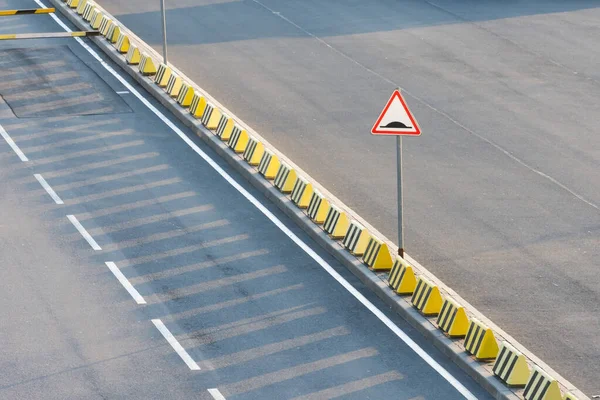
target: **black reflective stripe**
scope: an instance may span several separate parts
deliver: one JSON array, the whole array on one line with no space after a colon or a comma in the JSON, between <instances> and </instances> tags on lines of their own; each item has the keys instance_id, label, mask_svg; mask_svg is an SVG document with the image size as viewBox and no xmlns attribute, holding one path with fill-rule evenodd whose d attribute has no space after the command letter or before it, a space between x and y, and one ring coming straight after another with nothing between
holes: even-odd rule
<instances>
[{"instance_id":1,"label":"black reflective stripe","mask_svg":"<svg viewBox=\"0 0 600 400\"><path fill-rule=\"evenodd\" d=\"M551 383L549 380L545 385L541 393L540 392L539 400L543 400L544 397Z\"/></svg>"},{"instance_id":2,"label":"black reflective stripe","mask_svg":"<svg viewBox=\"0 0 600 400\"><path fill-rule=\"evenodd\" d=\"M527 396L531 390L534 382L535 382L536 378L539 374L540 373L536 370L531 377L528 382L525 388L524 392L524 396L527 397Z\"/></svg>"},{"instance_id":3,"label":"black reflective stripe","mask_svg":"<svg viewBox=\"0 0 600 400\"><path fill-rule=\"evenodd\" d=\"M458 311L458 307L455 307L450 320L448 326L448 330L447 328L448 332L452 326L455 319Z\"/></svg>"},{"instance_id":4,"label":"black reflective stripe","mask_svg":"<svg viewBox=\"0 0 600 400\"><path fill-rule=\"evenodd\" d=\"M507 356L507 360L503 360L504 361L501 368L499 370L498 367L500 366L500 362L508 349L505 347L503 347L497 359L497 361L494 366L492 371L498 375L501 376L503 370L507 363L509 358Z\"/></svg>"}]
</instances>

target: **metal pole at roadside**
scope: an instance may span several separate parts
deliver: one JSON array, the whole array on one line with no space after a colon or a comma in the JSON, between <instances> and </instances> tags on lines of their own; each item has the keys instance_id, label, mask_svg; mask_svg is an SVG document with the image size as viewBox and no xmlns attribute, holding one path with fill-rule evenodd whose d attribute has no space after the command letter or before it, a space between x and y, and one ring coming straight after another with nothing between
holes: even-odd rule
<instances>
[{"instance_id":1,"label":"metal pole at roadside","mask_svg":"<svg viewBox=\"0 0 600 400\"><path fill-rule=\"evenodd\" d=\"M404 259L404 242L403 209L403 189L402 182L403 184L402 173L403 168L402 155L402 138L401 134L396 136L397 152L397 182L398 222L398 255Z\"/></svg>"},{"instance_id":2,"label":"metal pole at roadside","mask_svg":"<svg viewBox=\"0 0 600 400\"><path fill-rule=\"evenodd\" d=\"M163 62L166 66L167 64L167 41L166 22L165 1L166 0L160 0L161 6L162 27L163 37Z\"/></svg>"}]
</instances>

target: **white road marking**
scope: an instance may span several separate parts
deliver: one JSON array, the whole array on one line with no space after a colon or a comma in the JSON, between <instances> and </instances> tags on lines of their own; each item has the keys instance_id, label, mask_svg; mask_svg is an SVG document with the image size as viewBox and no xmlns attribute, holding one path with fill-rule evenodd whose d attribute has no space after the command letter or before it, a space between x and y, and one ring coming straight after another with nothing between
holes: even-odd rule
<instances>
[{"instance_id":1,"label":"white road marking","mask_svg":"<svg viewBox=\"0 0 600 400\"><path fill-rule=\"evenodd\" d=\"M188 366L192 370L200 370L200 368L187 352L179 343L160 319L152 319L153 323L163 336L182 359Z\"/></svg>"},{"instance_id":2,"label":"white road marking","mask_svg":"<svg viewBox=\"0 0 600 400\"><path fill-rule=\"evenodd\" d=\"M5 140L8 144L23 162L28 162L29 160L12 139L1 125L0 126L0 134Z\"/></svg>"},{"instance_id":3,"label":"white road marking","mask_svg":"<svg viewBox=\"0 0 600 400\"><path fill-rule=\"evenodd\" d=\"M115 93L120 94L128 94L131 92L127 91L118 91Z\"/></svg>"},{"instance_id":4,"label":"white road marking","mask_svg":"<svg viewBox=\"0 0 600 400\"><path fill-rule=\"evenodd\" d=\"M94 250L102 250L100 246L98 244L93 238L86 230L77 219L74 215L67 215L67 217L75 227Z\"/></svg>"},{"instance_id":5,"label":"white road marking","mask_svg":"<svg viewBox=\"0 0 600 400\"><path fill-rule=\"evenodd\" d=\"M208 391L212 396L215 400L226 400L225 398L220 392L217 388L211 388L213 389L208 389Z\"/></svg>"},{"instance_id":6,"label":"white road marking","mask_svg":"<svg viewBox=\"0 0 600 400\"><path fill-rule=\"evenodd\" d=\"M122 285L126 289L136 302L138 305L146 304L146 301L144 299L128 280L122 273L119 269L114 262L104 262L107 266Z\"/></svg>"},{"instance_id":7,"label":"white road marking","mask_svg":"<svg viewBox=\"0 0 600 400\"><path fill-rule=\"evenodd\" d=\"M34 174L34 176L38 181L41 185L55 202L55 203L60 205L64 204L62 200L46 181L40 174Z\"/></svg>"},{"instance_id":8,"label":"white road marking","mask_svg":"<svg viewBox=\"0 0 600 400\"><path fill-rule=\"evenodd\" d=\"M468 400L477 400L476 396L471 393L468 389L435 360L382 312L349 283L313 250L289 229L272 213L251 194L239 184L211 158L203 151L182 131L142 95L109 65L92 49L80 38L75 38L99 63L121 83L172 130L195 152L232 186L279 228L286 235L303 250L351 294L369 310L399 338L459 392ZM68 32L72 31L53 14L49 15L64 29ZM41 7L45 7L40 0L35 0Z\"/></svg>"}]
</instances>

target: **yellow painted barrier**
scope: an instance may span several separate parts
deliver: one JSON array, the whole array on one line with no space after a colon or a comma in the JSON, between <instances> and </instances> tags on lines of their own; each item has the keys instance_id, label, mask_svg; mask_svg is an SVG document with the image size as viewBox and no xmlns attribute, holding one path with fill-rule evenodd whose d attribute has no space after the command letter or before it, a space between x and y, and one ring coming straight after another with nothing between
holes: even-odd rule
<instances>
[{"instance_id":1,"label":"yellow painted barrier","mask_svg":"<svg viewBox=\"0 0 600 400\"><path fill-rule=\"evenodd\" d=\"M358 222L354 220L350 222L348 230L342 242L344 246L351 254L359 256L364 254L369 240L370 239L370 235L366 228L365 228Z\"/></svg>"},{"instance_id":2,"label":"yellow painted barrier","mask_svg":"<svg viewBox=\"0 0 600 400\"><path fill-rule=\"evenodd\" d=\"M559 386L557 381L536 365L534 365L531 376L529 378L524 390L523 394L524 400L562 400L562 397Z\"/></svg>"},{"instance_id":3,"label":"yellow painted barrier","mask_svg":"<svg viewBox=\"0 0 600 400\"><path fill-rule=\"evenodd\" d=\"M82 15L83 15L86 6L88 2L88 0L80 0L78 5L77 6L76 10L77 14Z\"/></svg>"},{"instance_id":4,"label":"yellow painted barrier","mask_svg":"<svg viewBox=\"0 0 600 400\"><path fill-rule=\"evenodd\" d=\"M121 32L120 28L117 24L112 24L109 28L107 33L106 35L106 39L113 44L116 44L120 36Z\"/></svg>"},{"instance_id":5,"label":"yellow painted barrier","mask_svg":"<svg viewBox=\"0 0 600 400\"><path fill-rule=\"evenodd\" d=\"M179 95L183 82L182 78L177 75L173 72L169 78L166 89L167 93L173 98L177 98Z\"/></svg>"},{"instance_id":6,"label":"yellow painted barrier","mask_svg":"<svg viewBox=\"0 0 600 400\"><path fill-rule=\"evenodd\" d=\"M130 42L129 37L121 32L116 43L116 47L118 52L123 53L128 53L130 46Z\"/></svg>"},{"instance_id":7,"label":"yellow painted barrier","mask_svg":"<svg viewBox=\"0 0 600 400\"><path fill-rule=\"evenodd\" d=\"M201 122L207 129L214 130L218 127L218 124L220 120L221 115L221 111L212 104L203 98L200 107L203 108L203 112L201 116Z\"/></svg>"},{"instance_id":8,"label":"yellow painted barrier","mask_svg":"<svg viewBox=\"0 0 600 400\"><path fill-rule=\"evenodd\" d=\"M434 316L439 314L442 304L442 298L438 287L428 280L427 278L420 276L417 281L416 287L411 299L411 302L416 309L426 316Z\"/></svg>"},{"instance_id":9,"label":"yellow painted barrier","mask_svg":"<svg viewBox=\"0 0 600 400\"><path fill-rule=\"evenodd\" d=\"M90 24L93 29L97 29L100 27L102 20L104 16L97 8L96 10L92 15L90 20Z\"/></svg>"},{"instance_id":10,"label":"yellow painted barrier","mask_svg":"<svg viewBox=\"0 0 600 400\"><path fill-rule=\"evenodd\" d=\"M451 337L465 337L469 327L469 321L464 307L457 302L449 298L445 298L440 312L438 316L437 323L439 328Z\"/></svg>"},{"instance_id":11,"label":"yellow painted barrier","mask_svg":"<svg viewBox=\"0 0 600 400\"><path fill-rule=\"evenodd\" d=\"M125 58L128 64L133 65L137 65L139 64L141 59L141 55L139 50L136 45L131 44Z\"/></svg>"},{"instance_id":12,"label":"yellow painted barrier","mask_svg":"<svg viewBox=\"0 0 600 400\"><path fill-rule=\"evenodd\" d=\"M103 36L107 37L108 34L112 25L113 25L113 21L105 15L103 15L98 29Z\"/></svg>"},{"instance_id":13,"label":"yellow painted barrier","mask_svg":"<svg viewBox=\"0 0 600 400\"><path fill-rule=\"evenodd\" d=\"M283 193L291 193L292 190L297 178L297 174L295 170L290 167L289 165L284 162L281 162L278 170L274 180L274 186L278 189ZM244 154L244 158L246 158L246 153L250 148L250 142ZM254 142L255 144L254 148L256 149L256 146L258 142Z\"/></svg>"},{"instance_id":14,"label":"yellow painted barrier","mask_svg":"<svg viewBox=\"0 0 600 400\"><path fill-rule=\"evenodd\" d=\"M243 153L247 146L249 140L249 136L246 130L241 128L236 124L233 128L231 133L231 137L227 143L230 148L236 153Z\"/></svg>"},{"instance_id":15,"label":"yellow painted barrier","mask_svg":"<svg viewBox=\"0 0 600 400\"><path fill-rule=\"evenodd\" d=\"M397 256L388 277L389 286L399 295L413 295L417 282L413 267L405 260L401 257Z\"/></svg>"},{"instance_id":16,"label":"yellow painted barrier","mask_svg":"<svg viewBox=\"0 0 600 400\"><path fill-rule=\"evenodd\" d=\"M523 354L517 350L507 342L504 340L501 344L499 355L496 360L493 367L493 373L505 383L509 386L516 387L525 386L530 375L530 371L526 359Z\"/></svg>"},{"instance_id":17,"label":"yellow painted barrier","mask_svg":"<svg viewBox=\"0 0 600 400\"><path fill-rule=\"evenodd\" d=\"M87 3L86 3L83 10L82 17L84 20L89 21L93 12L95 11L95 4L89 2Z\"/></svg>"},{"instance_id":18,"label":"yellow painted barrier","mask_svg":"<svg viewBox=\"0 0 600 400\"><path fill-rule=\"evenodd\" d=\"M493 359L497 357L498 353L498 345L492 330L489 328L476 318L472 318L470 324L464 343L466 351L474 356L478 359Z\"/></svg>"},{"instance_id":19,"label":"yellow painted barrier","mask_svg":"<svg viewBox=\"0 0 600 400\"><path fill-rule=\"evenodd\" d=\"M304 178L298 175L291 194L291 199L294 204L300 208L307 208L313 193L313 185Z\"/></svg>"},{"instance_id":20,"label":"yellow painted barrier","mask_svg":"<svg viewBox=\"0 0 600 400\"><path fill-rule=\"evenodd\" d=\"M204 112L204 107L206 104L206 99L201 94L197 93L195 93L191 101L189 109L190 112L194 118L199 118L201 117L203 112Z\"/></svg>"},{"instance_id":21,"label":"yellow painted barrier","mask_svg":"<svg viewBox=\"0 0 600 400\"><path fill-rule=\"evenodd\" d=\"M371 269L375 271L390 271L393 265L392 259L387 244L372 236L369 240L363 256L363 262Z\"/></svg>"},{"instance_id":22,"label":"yellow painted barrier","mask_svg":"<svg viewBox=\"0 0 600 400\"><path fill-rule=\"evenodd\" d=\"M180 91L178 96L177 97L177 102L183 107L189 107L194 96L194 90L192 86L186 82L182 82Z\"/></svg>"},{"instance_id":23,"label":"yellow painted barrier","mask_svg":"<svg viewBox=\"0 0 600 400\"><path fill-rule=\"evenodd\" d=\"M67 3L67 4L70 8L74 8L75 9L79 6L80 0L68 0Z\"/></svg>"},{"instance_id":24,"label":"yellow painted barrier","mask_svg":"<svg viewBox=\"0 0 600 400\"><path fill-rule=\"evenodd\" d=\"M226 114L222 113L218 124L215 133L222 141L228 141L231 135L233 128L236 122Z\"/></svg>"},{"instance_id":25,"label":"yellow painted barrier","mask_svg":"<svg viewBox=\"0 0 600 400\"><path fill-rule=\"evenodd\" d=\"M248 135L248 143L243 153L244 160L249 164L253 166L257 166L262 158L265 149L263 143L251 135ZM295 180L297 175L294 170L293 175ZM291 184L293 185L294 180Z\"/></svg>"},{"instance_id":26,"label":"yellow painted barrier","mask_svg":"<svg viewBox=\"0 0 600 400\"><path fill-rule=\"evenodd\" d=\"M324 222L323 224L323 228L332 238L337 239L342 239L345 235L348 229L350 222L346 214L340 209L336 205L331 204Z\"/></svg>"},{"instance_id":27,"label":"yellow painted barrier","mask_svg":"<svg viewBox=\"0 0 600 400\"><path fill-rule=\"evenodd\" d=\"M267 179L274 179L276 174L279 169L280 163L279 158L274 153L267 149L266 148L264 152L258 167L258 172L262 175Z\"/></svg>"},{"instance_id":28,"label":"yellow painted barrier","mask_svg":"<svg viewBox=\"0 0 600 400\"><path fill-rule=\"evenodd\" d=\"M307 208L307 213L310 219L314 222L318 224L324 223L328 211L330 206L329 202L319 191L315 189L312 194L311 199Z\"/></svg>"},{"instance_id":29,"label":"yellow painted barrier","mask_svg":"<svg viewBox=\"0 0 600 400\"><path fill-rule=\"evenodd\" d=\"M156 74L154 78L154 82L160 87L165 88L167 85L172 73L171 69L163 63L160 63L157 70Z\"/></svg>"},{"instance_id":30,"label":"yellow painted barrier","mask_svg":"<svg viewBox=\"0 0 600 400\"><path fill-rule=\"evenodd\" d=\"M143 52L141 55L138 69L140 73L141 73L146 76L151 75L155 75L157 71L154 61L147 53Z\"/></svg>"}]
</instances>

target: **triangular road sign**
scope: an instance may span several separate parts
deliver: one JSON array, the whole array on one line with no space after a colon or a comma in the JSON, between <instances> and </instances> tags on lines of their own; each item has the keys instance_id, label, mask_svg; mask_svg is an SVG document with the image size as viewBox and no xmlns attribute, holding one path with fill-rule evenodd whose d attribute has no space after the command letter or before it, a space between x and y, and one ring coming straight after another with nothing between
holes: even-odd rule
<instances>
[{"instance_id":1,"label":"triangular road sign","mask_svg":"<svg viewBox=\"0 0 600 400\"><path fill-rule=\"evenodd\" d=\"M399 90L395 90L380 115L370 132L375 135L406 135L419 136L421 132L416 120L409 109Z\"/></svg>"}]
</instances>

